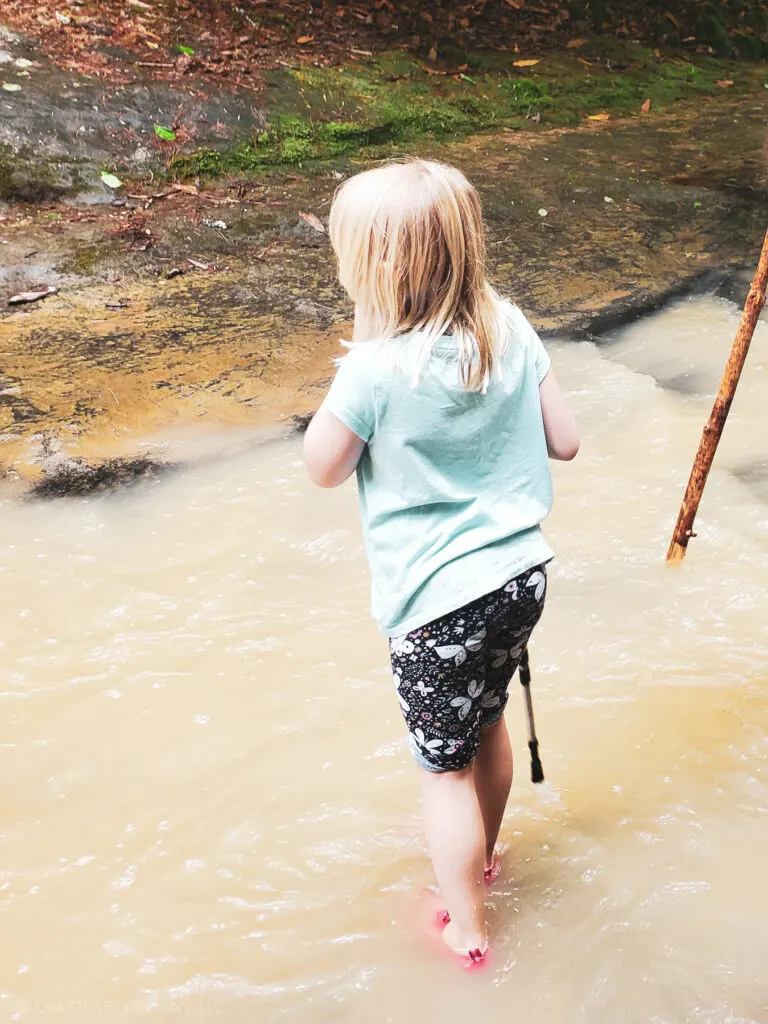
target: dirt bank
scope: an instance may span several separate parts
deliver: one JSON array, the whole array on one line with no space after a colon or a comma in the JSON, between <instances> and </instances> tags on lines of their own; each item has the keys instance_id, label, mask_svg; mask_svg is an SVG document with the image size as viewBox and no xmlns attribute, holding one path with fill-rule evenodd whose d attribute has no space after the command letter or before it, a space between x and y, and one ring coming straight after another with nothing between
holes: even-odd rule
<instances>
[{"instance_id":1,"label":"dirt bank","mask_svg":"<svg viewBox=\"0 0 768 1024\"><path fill-rule=\"evenodd\" d=\"M332 370L330 360L349 327L349 307L336 282L328 238L299 215L308 212L324 220L339 178L360 164L346 164L313 176L279 172L172 192L170 184L142 186L120 206L9 205L0 215L3 267L0 276L1 301L14 292L53 283L60 293L40 303L11 310L0 319L0 459L8 479L34 480L52 451L97 460L136 453L137 438L174 425L253 424L285 419L315 407ZM724 91L708 101L625 121L582 122L577 128L495 133L447 144L423 143L414 149L461 165L479 185L488 225L491 273L501 290L515 298L540 329L584 338L706 274L738 268L755 260L768 211L762 148L768 103L765 90L736 97Z\"/></svg>"}]
</instances>

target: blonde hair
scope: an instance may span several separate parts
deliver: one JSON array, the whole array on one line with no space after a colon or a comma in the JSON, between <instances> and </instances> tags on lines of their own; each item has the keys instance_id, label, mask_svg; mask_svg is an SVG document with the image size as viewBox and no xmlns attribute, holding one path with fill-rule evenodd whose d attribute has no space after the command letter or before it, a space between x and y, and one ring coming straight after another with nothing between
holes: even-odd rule
<instances>
[{"instance_id":1,"label":"blonde hair","mask_svg":"<svg viewBox=\"0 0 768 1024\"><path fill-rule=\"evenodd\" d=\"M405 163L392 163L357 174L339 187L330 210L329 234L338 262L339 280L357 306L356 339L390 341L419 331L419 344L416 379L439 336L451 334L457 346L462 384L471 391L485 391L499 356L507 350L509 330L502 300L486 280L484 231L480 203L475 189L458 169L433 161L415 160Z\"/></svg>"}]
</instances>

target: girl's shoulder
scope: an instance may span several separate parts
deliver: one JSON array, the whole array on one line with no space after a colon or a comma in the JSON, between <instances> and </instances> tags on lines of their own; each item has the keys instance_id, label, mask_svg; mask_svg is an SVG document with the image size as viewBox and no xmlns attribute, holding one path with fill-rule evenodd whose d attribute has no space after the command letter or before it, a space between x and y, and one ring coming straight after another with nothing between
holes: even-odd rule
<instances>
[{"instance_id":1,"label":"girl's shoulder","mask_svg":"<svg viewBox=\"0 0 768 1024\"><path fill-rule=\"evenodd\" d=\"M501 304L501 313L508 328L512 333L512 340L530 341L532 337L538 337L533 327L519 306L518 306L510 300L504 300Z\"/></svg>"},{"instance_id":2,"label":"girl's shoulder","mask_svg":"<svg viewBox=\"0 0 768 1024\"><path fill-rule=\"evenodd\" d=\"M505 353L502 363L503 371L508 369L516 374L523 373L525 366L534 368L539 384L550 367L549 357L538 334L521 309L509 300L502 303L502 312L507 330Z\"/></svg>"}]
</instances>

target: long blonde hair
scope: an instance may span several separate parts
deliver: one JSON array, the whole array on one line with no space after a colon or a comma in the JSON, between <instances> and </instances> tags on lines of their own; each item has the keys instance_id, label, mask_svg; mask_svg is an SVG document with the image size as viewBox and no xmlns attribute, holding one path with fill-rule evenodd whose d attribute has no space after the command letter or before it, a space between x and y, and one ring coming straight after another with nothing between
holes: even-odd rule
<instances>
[{"instance_id":1,"label":"long blonde hair","mask_svg":"<svg viewBox=\"0 0 768 1024\"><path fill-rule=\"evenodd\" d=\"M458 169L433 161L415 160L405 163L392 163L357 174L339 187L330 210L329 234L338 262L339 280L357 306L356 339L390 341L418 331L419 342L416 378L439 336L451 334L457 346L462 384L471 391L485 391L499 356L507 350L509 331L502 301L486 279L484 231L480 203L475 189Z\"/></svg>"}]
</instances>

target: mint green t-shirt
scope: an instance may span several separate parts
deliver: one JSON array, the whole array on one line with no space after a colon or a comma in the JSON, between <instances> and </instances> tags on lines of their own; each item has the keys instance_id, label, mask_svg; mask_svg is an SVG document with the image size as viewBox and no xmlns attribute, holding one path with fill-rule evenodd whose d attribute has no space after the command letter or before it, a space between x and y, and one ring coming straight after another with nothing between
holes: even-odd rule
<instances>
[{"instance_id":1,"label":"mint green t-shirt","mask_svg":"<svg viewBox=\"0 0 768 1024\"><path fill-rule=\"evenodd\" d=\"M325 406L366 443L357 472L365 545L372 577L372 613L384 635L403 635L500 587L516 575L554 557L539 528L552 505L552 484L538 388L551 363L540 339L519 309L506 307L511 333L509 349L484 394L468 391L461 385L456 345L450 336L439 339L416 384L409 368L391 356L393 342L367 342L354 346L341 361ZM407 360L408 338L396 344Z\"/></svg>"}]
</instances>

